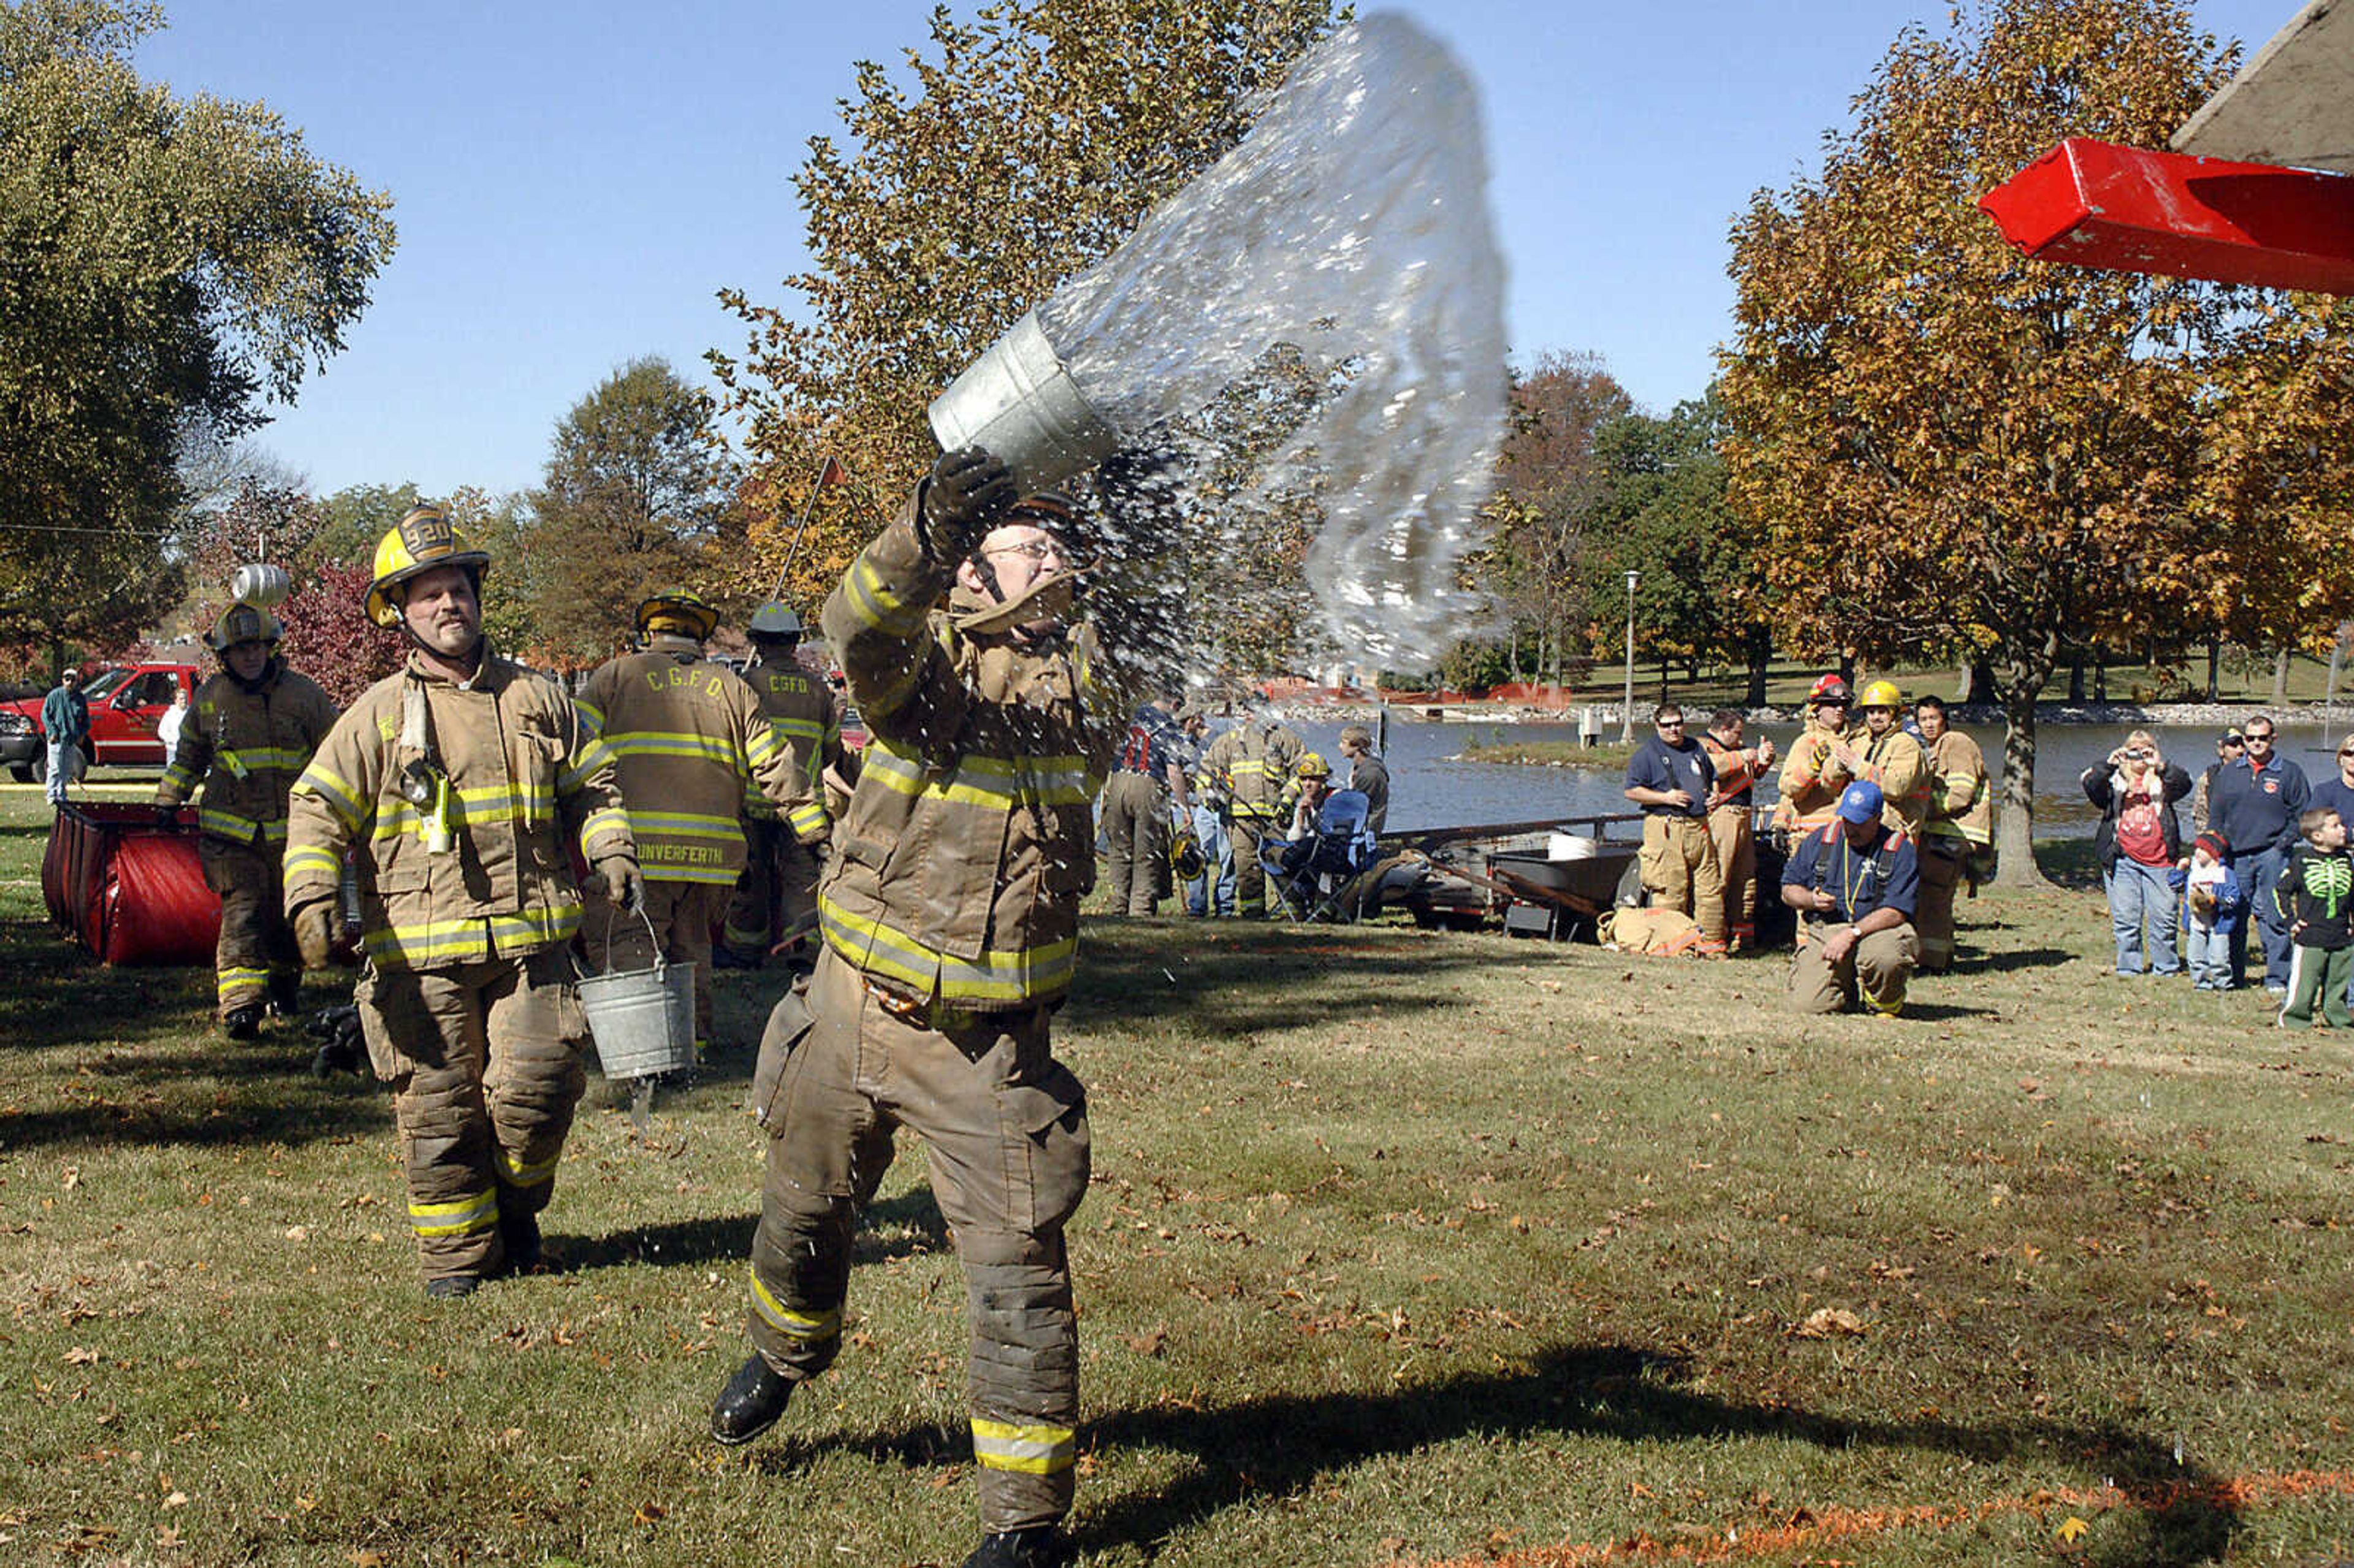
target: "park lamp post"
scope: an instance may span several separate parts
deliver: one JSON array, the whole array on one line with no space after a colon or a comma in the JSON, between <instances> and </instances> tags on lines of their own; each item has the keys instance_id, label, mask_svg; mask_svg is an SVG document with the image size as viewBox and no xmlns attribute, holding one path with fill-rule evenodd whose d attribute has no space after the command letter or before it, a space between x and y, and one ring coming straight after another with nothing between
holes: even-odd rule
<instances>
[{"instance_id":1,"label":"park lamp post","mask_svg":"<svg viewBox=\"0 0 2354 1568\"><path fill-rule=\"evenodd\" d=\"M1634 673L1635 597L1638 577L1638 571L1628 570L1625 573L1628 596L1628 612L1625 653L1625 683L1623 699L1621 745L1630 743L1632 736L1632 701Z\"/></svg>"}]
</instances>

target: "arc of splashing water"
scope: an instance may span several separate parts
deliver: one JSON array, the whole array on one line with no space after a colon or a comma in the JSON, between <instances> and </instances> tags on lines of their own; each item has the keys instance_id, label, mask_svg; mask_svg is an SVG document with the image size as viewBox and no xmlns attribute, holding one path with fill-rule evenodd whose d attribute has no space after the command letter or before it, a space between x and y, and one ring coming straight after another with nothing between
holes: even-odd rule
<instances>
[{"instance_id":1,"label":"arc of splashing water","mask_svg":"<svg viewBox=\"0 0 2354 1568\"><path fill-rule=\"evenodd\" d=\"M1504 426L1503 269L1484 200L1487 172L1476 90L1450 52L1404 17L1382 13L1339 31L1304 57L1235 149L1151 213L1117 250L1026 317L957 378L928 412L944 448L978 441L1008 459L1027 488L1041 488L1099 462L1128 431L1203 408L1276 343L1296 347L1320 369L1353 365L1349 383L1262 468L1259 490L1312 472L1327 515L1306 566L1338 636L1397 664L1432 658L1487 602L1456 587L1458 561L1478 541Z\"/></svg>"}]
</instances>

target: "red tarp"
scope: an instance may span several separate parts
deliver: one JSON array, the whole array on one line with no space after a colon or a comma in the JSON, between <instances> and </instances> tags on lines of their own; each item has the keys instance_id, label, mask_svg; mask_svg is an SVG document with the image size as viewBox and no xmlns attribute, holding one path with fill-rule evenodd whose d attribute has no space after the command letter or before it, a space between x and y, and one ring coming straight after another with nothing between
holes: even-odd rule
<instances>
[{"instance_id":1,"label":"red tarp","mask_svg":"<svg viewBox=\"0 0 2354 1568\"><path fill-rule=\"evenodd\" d=\"M186 821L176 832L158 828L153 805L87 801L62 806L54 820L42 867L43 891L51 917L77 937L90 952L110 964L142 965L211 964L215 956L219 919L219 899L206 885L198 857L196 834Z\"/></svg>"},{"instance_id":2,"label":"red tarp","mask_svg":"<svg viewBox=\"0 0 2354 1568\"><path fill-rule=\"evenodd\" d=\"M2354 177L2148 151L2078 138L2068 140L1978 200L2011 244L2036 259L2094 268L2339 294L2354 293Z\"/></svg>"}]
</instances>

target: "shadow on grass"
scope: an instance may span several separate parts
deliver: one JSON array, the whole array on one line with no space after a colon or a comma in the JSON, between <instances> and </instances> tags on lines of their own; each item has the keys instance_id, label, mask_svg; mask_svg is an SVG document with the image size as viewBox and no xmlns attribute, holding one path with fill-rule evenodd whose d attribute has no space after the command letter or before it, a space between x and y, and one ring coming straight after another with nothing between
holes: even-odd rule
<instances>
[{"instance_id":1,"label":"shadow on grass","mask_svg":"<svg viewBox=\"0 0 2354 1568\"><path fill-rule=\"evenodd\" d=\"M1235 1506L1263 1508L1270 1499L1309 1492L1323 1478L1362 1464L1458 1440L1569 1433L1633 1445L1753 1440L1795 1442L1829 1451L1868 1449L1924 1451L1989 1465L2019 1460L2039 1475L2056 1458L2079 1466L2087 1485L2113 1484L2140 1505L2105 1543L2098 1561L2180 1566L2221 1559L2240 1523L2229 1489L2194 1464L2177 1464L2171 1444L2108 1425L2081 1426L2055 1421L1997 1421L1975 1426L1944 1421L1829 1417L1778 1404L1742 1404L1689 1389L1685 1360L1622 1345L1564 1345L1543 1351L1527 1372L1471 1374L1394 1391L1269 1397L1221 1406L1123 1411L1098 1421L1081 1436L1085 1447L1174 1451L1193 1460L1182 1477L1164 1489L1089 1501L1076 1534L1082 1550L1133 1543L1150 1549ZM879 1459L916 1467L970 1460L968 1436L936 1424L852 1441ZM754 1458L764 1470L789 1471L810 1444L791 1443ZM1958 1516L1992 1499L1973 1495L1951 1499Z\"/></svg>"},{"instance_id":2,"label":"shadow on grass","mask_svg":"<svg viewBox=\"0 0 2354 1568\"><path fill-rule=\"evenodd\" d=\"M2035 948L2011 950L1995 949L1988 951L1971 968L1999 973L2026 969L2060 967L2074 961L2077 955L2057 948Z\"/></svg>"},{"instance_id":3,"label":"shadow on grass","mask_svg":"<svg viewBox=\"0 0 2354 1568\"><path fill-rule=\"evenodd\" d=\"M740 1266L748 1258L758 1217L749 1214L647 1226L596 1237L565 1234L550 1244L566 1273L638 1265ZM949 1232L927 1185L871 1205L864 1212L853 1248L853 1267L951 1250Z\"/></svg>"},{"instance_id":4,"label":"shadow on grass","mask_svg":"<svg viewBox=\"0 0 2354 1568\"><path fill-rule=\"evenodd\" d=\"M1435 1012L1472 1005L1433 984L1453 971L1492 971L1500 958L1489 944L1425 936L1377 926L1289 927L1235 921L1153 922L1097 919L1087 923L1069 1018L1088 1027L1148 1019L1223 1033L1327 1025L1333 1018L1335 983L1378 997L1385 1012Z\"/></svg>"}]
</instances>

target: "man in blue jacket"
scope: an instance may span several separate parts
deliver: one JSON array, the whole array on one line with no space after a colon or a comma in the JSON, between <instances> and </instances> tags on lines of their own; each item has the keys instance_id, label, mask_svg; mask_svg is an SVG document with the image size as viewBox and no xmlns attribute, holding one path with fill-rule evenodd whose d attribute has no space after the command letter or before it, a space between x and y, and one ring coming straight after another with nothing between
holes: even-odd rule
<instances>
[{"instance_id":1,"label":"man in blue jacket","mask_svg":"<svg viewBox=\"0 0 2354 1568\"><path fill-rule=\"evenodd\" d=\"M2277 756L2275 726L2269 716L2256 714L2241 727L2246 745L2243 760L2219 764L2209 795L2207 829L2221 834L2229 845L2243 888L2268 891L2277 881L2289 855L2300 842L2297 819L2310 802L2309 784L2300 767ZM2251 896L2264 958L2264 986L2274 997L2286 994L2291 969L2291 941L2287 921L2269 897ZM2232 983L2245 983L2246 954L2243 942L2232 943Z\"/></svg>"},{"instance_id":2,"label":"man in blue jacket","mask_svg":"<svg viewBox=\"0 0 2354 1568\"><path fill-rule=\"evenodd\" d=\"M61 673L58 686L46 695L42 709L42 725L46 747L46 793L51 806L62 806L67 800L67 785L80 775L88 764L87 747L90 727L88 703L80 689L80 672L69 668Z\"/></svg>"},{"instance_id":3,"label":"man in blue jacket","mask_svg":"<svg viewBox=\"0 0 2354 1568\"><path fill-rule=\"evenodd\" d=\"M1790 1005L1802 1013L1835 1013L1866 1006L1874 1014L1893 1019L1903 1009L1910 977L1919 963L1920 945L1913 922L1919 894L1918 853L1906 835L1884 825L1882 791L1872 780L1857 780L1845 787L1830 823L1797 840L1785 867L1781 898L1799 917L1798 944L1789 980Z\"/></svg>"}]
</instances>

